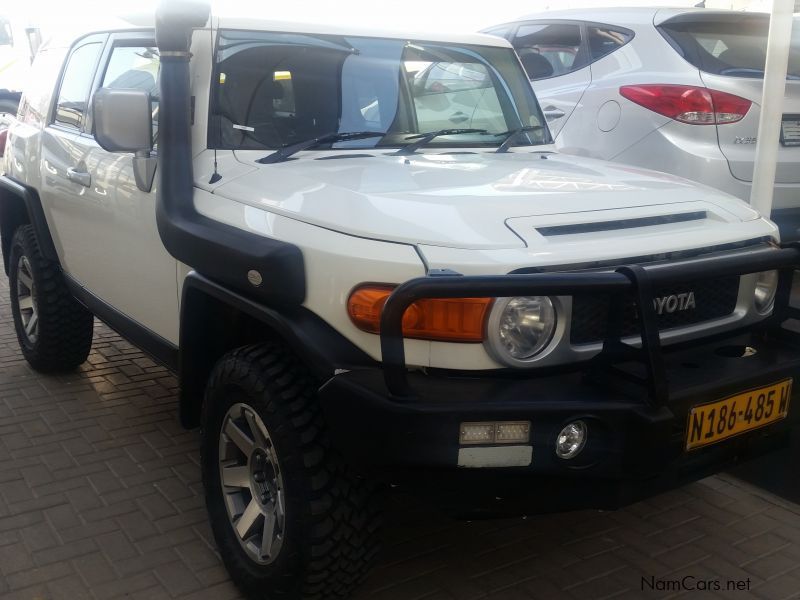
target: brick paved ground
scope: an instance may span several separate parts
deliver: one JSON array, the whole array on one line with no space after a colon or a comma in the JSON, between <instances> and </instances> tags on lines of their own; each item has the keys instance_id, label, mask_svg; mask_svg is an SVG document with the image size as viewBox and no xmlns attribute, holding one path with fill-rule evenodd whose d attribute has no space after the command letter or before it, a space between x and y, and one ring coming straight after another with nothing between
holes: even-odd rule
<instances>
[{"instance_id":1,"label":"brick paved ground","mask_svg":"<svg viewBox=\"0 0 800 600\"><path fill-rule=\"evenodd\" d=\"M175 379L103 326L98 326L90 360L77 374L47 378L34 373L20 357L11 323L5 278L0 278L0 598L27 599L183 598L224 600L238 597L215 553L204 511L198 465L198 434L183 431L176 420ZM358 599L403 600L573 598L663 598L671 594L640 590L642 577L726 580L751 580L751 591L691 596L776 599L800 597L800 508L730 478L716 477L614 513L584 512L522 520L458 523L398 498L389 514L382 561L359 594Z\"/></svg>"}]
</instances>

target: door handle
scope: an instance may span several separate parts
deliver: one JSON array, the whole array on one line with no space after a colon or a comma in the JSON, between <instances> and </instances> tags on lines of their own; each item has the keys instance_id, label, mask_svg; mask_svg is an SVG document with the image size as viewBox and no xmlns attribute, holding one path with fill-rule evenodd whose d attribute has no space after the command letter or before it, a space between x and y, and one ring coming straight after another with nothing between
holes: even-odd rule
<instances>
[{"instance_id":1,"label":"door handle","mask_svg":"<svg viewBox=\"0 0 800 600\"><path fill-rule=\"evenodd\" d=\"M83 171L79 171L73 167L67 169L66 173L67 175L67 179L85 187L90 187L91 183L91 176L89 172Z\"/></svg>"},{"instance_id":2,"label":"door handle","mask_svg":"<svg viewBox=\"0 0 800 600\"><path fill-rule=\"evenodd\" d=\"M566 113L562 110L556 107L551 105L552 106L544 107L543 111L545 118L549 120L554 119L558 119L564 117Z\"/></svg>"}]
</instances>

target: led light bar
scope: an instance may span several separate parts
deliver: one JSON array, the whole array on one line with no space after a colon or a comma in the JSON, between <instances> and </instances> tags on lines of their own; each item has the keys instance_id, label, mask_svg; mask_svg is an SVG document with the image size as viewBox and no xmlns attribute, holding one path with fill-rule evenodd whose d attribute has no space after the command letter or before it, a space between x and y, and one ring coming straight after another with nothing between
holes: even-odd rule
<instances>
[{"instance_id":1,"label":"led light bar","mask_svg":"<svg viewBox=\"0 0 800 600\"><path fill-rule=\"evenodd\" d=\"M520 444L530 442L530 421L508 421L506 422L465 422L460 425L459 443L463 445Z\"/></svg>"}]
</instances>

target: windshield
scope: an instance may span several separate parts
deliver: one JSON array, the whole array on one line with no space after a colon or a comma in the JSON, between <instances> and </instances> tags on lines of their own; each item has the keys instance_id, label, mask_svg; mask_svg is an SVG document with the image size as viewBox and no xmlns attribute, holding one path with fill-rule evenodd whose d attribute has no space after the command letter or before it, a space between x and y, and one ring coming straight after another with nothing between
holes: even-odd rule
<instances>
[{"instance_id":1,"label":"windshield","mask_svg":"<svg viewBox=\"0 0 800 600\"><path fill-rule=\"evenodd\" d=\"M398 147L415 142L407 137L444 129L480 129L489 132L438 136L427 145L431 147L498 147L506 138L494 135L523 127L539 126L516 137L515 145L536 145L550 141L536 98L513 50L508 48L360 37L256 32L227 30L220 33L216 55L209 140L210 146L223 149L274 149L338 132L388 132L386 136L332 143L320 147L353 148Z\"/></svg>"},{"instance_id":2,"label":"windshield","mask_svg":"<svg viewBox=\"0 0 800 600\"><path fill-rule=\"evenodd\" d=\"M702 71L715 74L736 77L763 78L765 64L769 21L769 15L750 15L741 13L708 15L692 13L674 18L661 25L660 29L672 46L689 62ZM794 21L788 68L788 79L800 79L800 20L795 17Z\"/></svg>"}]
</instances>

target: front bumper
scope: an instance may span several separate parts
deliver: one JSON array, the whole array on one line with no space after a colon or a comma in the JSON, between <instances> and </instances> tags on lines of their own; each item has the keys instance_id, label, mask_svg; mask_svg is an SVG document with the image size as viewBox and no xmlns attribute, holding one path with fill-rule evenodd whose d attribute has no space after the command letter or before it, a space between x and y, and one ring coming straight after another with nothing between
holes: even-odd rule
<instances>
[{"instance_id":1,"label":"front bumper","mask_svg":"<svg viewBox=\"0 0 800 600\"><path fill-rule=\"evenodd\" d=\"M409 379L417 394L411 402L393 401L379 370L354 371L333 377L321 390L321 400L337 447L353 462L392 483L424 490L441 504L459 512L498 512L529 513L585 508L615 508L647 496L717 472L738 462L784 446L789 431L800 419L798 400L793 396L787 419L701 449L685 451L687 420L690 407L800 375L800 343L745 333L664 354L667 376L673 385L667 402L659 407L646 403L638 387L603 380L590 372L554 373L533 379L476 377L460 374L410 374ZM459 467L459 432L462 421L531 421L532 460L528 467L475 469ZM586 447L574 460L559 460L554 451L556 437L565 424L578 418L586 421L589 431ZM758 353L740 358L720 356L720 349L750 346Z\"/></svg>"},{"instance_id":2,"label":"front bumper","mask_svg":"<svg viewBox=\"0 0 800 600\"><path fill-rule=\"evenodd\" d=\"M356 370L337 374L320 389L320 398L334 443L351 462L392 483L421 491L447 508L460 513L531 513L587 508L614 508L699 478L786 444L789 433L800 417L796 399L792 402L786 419L703 448L685 451L687 420L691 407L800 375L800 337L781 327L786 318L799 316L788 305L793 270L799 262L796 250L782 249L755 259L724 261L682 273L688 277L710 276L710 272L755 272L772 268L782 269L774 316L759 327L683 345L662 348L649 309L653 301L646 296L654 281L676 277L675 267L621 270L624 280L605 278L600 274L571 274L556 281L563 274L527 275L536 291L526 293L566 293L585 284L615 294L629 281L638 295L643 348L630 348L609 333L604 351L595 361L579 368L520 373L409 372L402 361L402 338L384 340L384 368ZM475 421L529 421L532 458L527 466L476 468L461 466L460 424ZM403 285L398 289L400 302L387 301L382 328L385 339L397 334L399 323L393 329L388 322L399 317L414 298L453 294L453 290L438 290L456 282L460 294L484 295L490 290L454 276L444 285L425 277L423 294L404 297ZM564 425L577 418L587 422L589 432L585 449L575 459L563 460L555 455L555 439ZM495 295L517 295L528 282L511 277L512 290L503 289ZM496 286L499 278L488 278L486 287ZM736 352L748 346L756 352Z\"/></svg>"}]
</instances>

